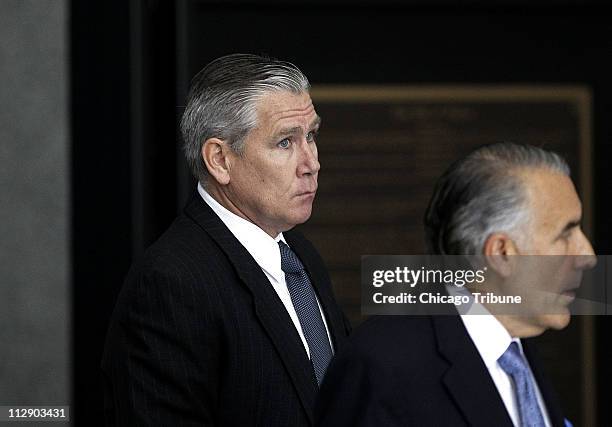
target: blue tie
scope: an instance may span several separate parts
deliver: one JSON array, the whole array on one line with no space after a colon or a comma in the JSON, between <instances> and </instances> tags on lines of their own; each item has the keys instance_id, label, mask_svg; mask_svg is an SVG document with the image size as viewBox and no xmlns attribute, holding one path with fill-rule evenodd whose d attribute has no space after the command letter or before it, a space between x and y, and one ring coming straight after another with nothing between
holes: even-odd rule
<instances>
[{"instance_id":1,"label":"blue tie","mask_svg":"<svg viewBox=\"0 0 612 427\"><path fill-rule=\"evenodd\" d=\"M520 352L517 342L512 342L508 348L498 360L499 365L512 379L514 383L521 423L521 427L545 427L545 423L538 403L535 389L527 362Z\"/></svg>"},{"instance_id":2,"label":"blue tie","mask_svg":"<svg viewBox=\"0 0 612 427\"><path fill-rule=\"evenodd\" d=\"M279 241L281 260L281 267L285 274L286 282L293 305L295 309L309 348L311 361L318 384L320 385L332 356L332 352L325 326L319 308L314 290L302 263L293 251L284 243L284 242Z\"/></svg>"}]
</instances>

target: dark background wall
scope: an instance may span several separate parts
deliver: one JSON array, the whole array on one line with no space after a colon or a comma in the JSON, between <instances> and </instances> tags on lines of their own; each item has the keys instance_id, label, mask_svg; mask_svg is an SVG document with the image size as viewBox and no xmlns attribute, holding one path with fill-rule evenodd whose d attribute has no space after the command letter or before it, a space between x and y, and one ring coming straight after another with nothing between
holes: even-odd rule
<instances>
[{"instance_id":1,"label":"dark background wall","mask_svg":"<svg viewBox=\"0 0 612 427\"><path fill-rule=\"evenodd\" d=\"M166 1L146 0L91 2L73 0L70 10L72 149L73 236L74 412L77 422L90 424L101 419L102 397L98 370L108 318L130 262L168 226L193 186L181 156L176 128L190 77L214 57L233 52L265 53L297 63L313 83L392 84L483 83L586 84L593 92L594 245L599 254L612 252L612 232L610 228L612 177L609 171L612 101L611 65L612 26L600 2L523 1L487 3L450 1L374 2L304 1L288 4L264 1L256 2ZM612 331L609 318L595 318L595 335L598 425L611 425L609 381L612 377L609 362L612 350L606 336Z\"/></svg>"}]
</instances>

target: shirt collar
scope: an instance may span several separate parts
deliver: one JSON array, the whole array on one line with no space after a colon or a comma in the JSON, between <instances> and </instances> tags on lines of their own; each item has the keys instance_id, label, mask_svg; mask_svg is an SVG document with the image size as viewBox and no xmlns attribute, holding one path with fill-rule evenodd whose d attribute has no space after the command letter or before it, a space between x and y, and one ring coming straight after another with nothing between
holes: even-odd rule
<instances>
[{"instance_id":1,"label":"shirt collar","mask_svg":"<svg viewBox=\"0 0 612 427\"><path fill-rule=\"evenodd\" d=\"M468 294L471 298L471 305L466 314L462 314L461 318L468 333L487 367L490 368L496 366L499 359L513 341L517 342L522 354L522 347L520 339L512 337L499 320L488 311L485 306L475 301L467 289L451 286L449 290L450 294Z\"/></svg>"},{"instance_id":2,"label":"shirt collar","mask_svg":"<svg viewBox=\"0 0 612 427\"><path fill-rule=\"evenodd\" d=\"M245 248L255 260L260 267L279 282L284 275L281 268L281 260L278 242L281 241L286 242L282 233L275 238L273 238L256 225L251 222L246 220L231 212L218 202L198 183L198 192L203 199L219 217L231 232Z\"/></svg>"}]
</instances>

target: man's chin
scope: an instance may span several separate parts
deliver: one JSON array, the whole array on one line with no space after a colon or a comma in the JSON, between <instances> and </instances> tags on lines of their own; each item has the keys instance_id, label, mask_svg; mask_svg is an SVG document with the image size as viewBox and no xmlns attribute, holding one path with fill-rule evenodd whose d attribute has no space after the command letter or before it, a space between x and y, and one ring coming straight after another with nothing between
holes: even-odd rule
<instances>
[{"instance_id":1,"label":"man's chin","mask_svg":"<svg viewBox=\"0 0 612 427\"><path fill-rule=\"evenodd\" d=\"M550 314L546 315L543 323L547 328L557 330L561 330L565 328L569 325L571 318L569 311L570 310L564 309L568 312L559 314Z\"/></svg>"},{"instance_id":2,"label":"man's chin","mask_svg":"<svg viewBox=\"0 0 612 427\"><path fill-rule=\"evenodd\" d=\"M292 222L296 225L302 224L308 221L312 214L312 204L304 204L295 210L291 217Z\"/></svg>"},{"instance_id":3,"label":"man's chin","mask_svg":"<svg viewBox=\"0 0 612 427\"><path fill-rule=\"evenodd\" d=\"M311 216L311 211L309 208L308 212L305 212L293 215L289 218L287 219L286 224L281 231L287 231L299 225L303 224L308 221Z\"/></svg>"}]
</instances>

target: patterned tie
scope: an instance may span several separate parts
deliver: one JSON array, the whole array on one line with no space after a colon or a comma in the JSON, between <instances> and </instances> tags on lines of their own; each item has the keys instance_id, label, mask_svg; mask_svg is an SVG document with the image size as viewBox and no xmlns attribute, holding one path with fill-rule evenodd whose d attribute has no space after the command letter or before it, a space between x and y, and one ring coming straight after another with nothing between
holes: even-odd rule
<instances>
[{"instance_id":1,"label":"patterned tie","mask_svg":"<svg viewBox=\"0 0 612 427\"><path fill-rule=\"evenodd\" d=\"M311 361L318 384L320 385L332 356L332 352L325 326L319 308L314 290L302 263L293 251L284 243L284 242L279 241L281 260L281 267L285 274L286 284L309 348Z\"/></svg>"},{"instance_id":2,"label":"patterned tie","mask_svg":"<svg viewBox=\"0 0 612 427\"><path fill-rule=\"evenodd\" d=\"M513 379L520 417L522 427L545 427L545 423L538 403L535 389L527 363L520 351L517 342L512 342L508 348L498 360L498 362L502 369Z\"/></svg>"}]
</instances>

